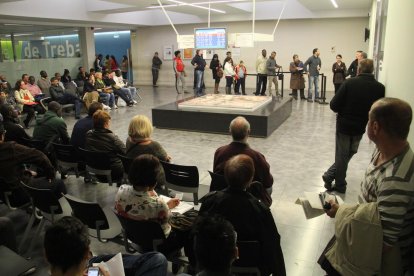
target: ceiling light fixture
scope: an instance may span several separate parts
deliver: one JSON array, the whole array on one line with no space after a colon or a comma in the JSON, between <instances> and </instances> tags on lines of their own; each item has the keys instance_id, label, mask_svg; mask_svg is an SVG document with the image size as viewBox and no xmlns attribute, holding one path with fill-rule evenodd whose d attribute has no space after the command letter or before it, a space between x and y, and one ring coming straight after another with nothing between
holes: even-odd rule
<instances>
[{"instance_id":1,"label":"ceiling light fixture","mask_svg":"<svg viewBox=\"0 0 414 276\"><path fill-rule=\"evenodd\" d=\"M173 0L169 0L167 1L172 2L178 4L178 6L190 6L202 9L214 11L216 12L225 14L226 12L222 10L215 9L211 9L207 7L201 6L197 3L191 4L193 3L188 3L180 1ZM211 3L213 3L212 1Z\"/></svg>"},{"instance_id":2,"label":"ceiling light fixture","mask_svg":"<svg viewBox=\"0 0 414 276\"><path fill-rule=\"evenodd\" d=\"M14 37L25 36L29 36L34 34L32 33L16 33L18 34L13 34ZM7 35L4 37L11 37L11 35Z\"/></svg>"},{"instance_id":3,"label":"ceiling light fixture","mask_svg":"<svg viewBox=\"0 0 414 276\"><path fill-rule=\"evenodd\" d=\"M332 4L335 8L338 8L338 5L335 0L330 0Z\"/></svg>"},{"instance_id":4,"label":"ceiling light fixture","mask_svg":"<svg viewBox=\"0 0 414 276\"><path fill-rule=\"evenodd\" d=\"M34 26L30 24L26 24L12 23L5 23L2 25L9 26Z\"/></svg>"}]
</instances>

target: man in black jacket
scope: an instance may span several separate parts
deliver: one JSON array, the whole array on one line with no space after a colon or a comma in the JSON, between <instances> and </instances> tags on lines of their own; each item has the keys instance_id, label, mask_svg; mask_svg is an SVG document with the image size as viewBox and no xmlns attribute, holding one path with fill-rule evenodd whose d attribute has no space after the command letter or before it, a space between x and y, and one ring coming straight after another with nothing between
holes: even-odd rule
<instances>
[{"instance_id":1,"label":"man in black jacket","mask_svg":"<svg viewBox=\"0 0 414 276\"><path fill-rule=\"evenodd\" d=\"M251 183L254 175L254 162L248 155L241 154L233 157L227 161L224 172L225 178L229 187L222 191L218 191L207 194L204 198L199 214L203 216L211 216L217 214L222 216L230 222L234 227L237 233L237 237L238 241L258 241L260 245L260 259L259 268L262 275L267 275L272 274L276 276L282 276L286 275L283 253L280 244L280 237L270 209L248 192L246 190Z\"/></svg>"},{"instance_id":2,"label":"man in black jacket","mask_svg":"<svg viewBox=\"0 0 414 276\"><path fill-rule=\"evenodd\" d=\"M59 81L57 78L53 77L51 80L51 86L49 89L50 94L53 100L57 102L62 105L69 104L74 104L75 106L75 117L76 119L80 119L80 113L82 105L82 101L77 97L69 93L65 92L63 88L59 85Z\"/></svg>"},{"instance_id":3,"label":"man in black jacket","mask_svg":"<svg viewBox=\"0 0 414 276\"><path fill-rule=\"evenodd\" d=\"M0 112L3 117L3 124L6 131L7 131L5 135L5 141L14 141L20 144L24 144L24 142L25 142L23 138L27 139L31 139L31 138L26 132L21 125L16 122L18 122L18 118L17 113L11 105L7 104L1 104L0 107Z\"/></svg>"},{"instance_id":4,"label":"man in black jacket","mask_svg":"<svg viewBox=\"0 0 414 276\"><path fill-rule=\"evenodd\" d=\"M373 73L373 60L369 59L364 59L359 61L357 77L346 80L341 86L330 103L331 109L337 113L336 134L336 138L335 161L327 171L323 174L322 178L325 184L325 188L329 191L335 190L341 193L345 193L347 183L345 179L349 161L352 157L357 152L361 138L365 131L366 125L368 121L368 113L373 103L377 100L385 96L385 86L375 80ZM331 185L335 179L335 186Z\"/></svg>"},{"instance_id":5,"label":"man in black jacket","mask_svg":"<svg viewBox=\"0 0 414 276\"><path fill-rule=\"evenodd\" d=\"M204 95L203 90L204 78L204 71L206 66L206 62L203 57L202 55L202 51L197 49L195 57L192 59L191 64L194 66L196 83L195 88L195 93L194 93L196 97L199 97Z\"/></svg>"},{"instance_id":6,"label":"man in black jacket","mask_svg":"<svg viewBox=\"0 0 414 276\"><path fill-rule=\"evenodd\" d=\"M367 58L367 54L365 52L361 51L357 51L356 54L356 58L350 65L348 69L348 74L352 79L352 77L356 77L357 73L358 64L360 60L365 59Z\"/></svg>"}]
</instances>

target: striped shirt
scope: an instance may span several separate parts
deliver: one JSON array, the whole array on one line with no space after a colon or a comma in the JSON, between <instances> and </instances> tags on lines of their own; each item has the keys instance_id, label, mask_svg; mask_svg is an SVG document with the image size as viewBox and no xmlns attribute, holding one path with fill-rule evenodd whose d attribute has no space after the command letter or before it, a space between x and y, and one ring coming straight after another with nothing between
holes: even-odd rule
<instances>
[{"instance_id":1,"label":"striped shirt","mask_svg":"<svg viewBox=\"0 0 414 276\"><path fill-rule=\"evenodd\" d=\"M405 150L394 158L378 166L374 165L379 156L378 148L374 153L370 163L365 173L365 176L361 184L361 199L366 202L377 202L383 229L384 243L390 246L397 245L400 247L403 258L408 256L413 245L414 235L414 155L409 145L408 145Z\"/></svg>"}]
</instances>

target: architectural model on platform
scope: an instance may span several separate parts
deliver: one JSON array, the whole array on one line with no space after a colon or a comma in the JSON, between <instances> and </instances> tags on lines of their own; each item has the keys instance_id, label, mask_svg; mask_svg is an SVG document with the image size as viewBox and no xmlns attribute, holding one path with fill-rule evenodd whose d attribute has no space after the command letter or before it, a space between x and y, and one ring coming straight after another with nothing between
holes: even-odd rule
<instances>
[{"instance_id":1,"label":"architectural model on platform","mask_svg":"<svg viewBox=\"0 0 414 276\"><path fill-rule=\"evenodd\" d=\"M201 97L194 98L178 103L178 109L183 110L189 110L196 111L194 110L213 111L237 111L252 112L268 104L272 101L272 97L262 96L233 95L217 94L208 94Z\"/></svg>"}]
</instances>

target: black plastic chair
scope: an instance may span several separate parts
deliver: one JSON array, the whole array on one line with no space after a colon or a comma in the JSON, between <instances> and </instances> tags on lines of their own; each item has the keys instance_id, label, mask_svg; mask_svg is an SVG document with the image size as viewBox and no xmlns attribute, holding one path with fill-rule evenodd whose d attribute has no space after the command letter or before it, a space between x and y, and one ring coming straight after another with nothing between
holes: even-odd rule
<instances>
[{"instance_id":1,"label":"black plastic chair","mask_svg":"<svg viewBox=\"0 0 414 276\"><path fill-rule=\"evenodd\" d=\"M55 154L58 169L61 175L72 169L73 170L75 171L76 178L80 177L79 176L78 166L79 162L79 158L77 152L77 150L71 145L64 145L62 144L52 143L54 152Z\"/></svg>"},{"instance_id":2,"label":"black plastic chair","mask_svg":"<svg viewBox=\"0 0 414 276\"><path fill-rule=\"evenodd\" d=\"M45 109L43 110L48 110L48 105L52 100L52 98L50 97L45 97L40 100L40 105Z\"/></svg>"},{"instance_id":3,"label":"black plastic chair","mask_svg":"<svg viewBox=\"0 0 414 276\"><path fill-rule=\"evenodd\" d=\"M196 205L198 205L198 199L199 177L198 168L195 166L188 166L173 164L167 162L161 161L161 163L164 169L166 180L167 187L172 189L178 191L189 193L193 193L194 203Z\"/></svg>"},{"instance_id":4,"label":"black plastic chair","mask_svg":"<svg viewBox=\"0 0 414 276\"><path fill-rule=\"evenodd\" d=\"M237 245L239 254L239 258L233 263L231 268L231 272L235 274L244 274L255 275L260 276L261 274L259 266L261 259L260 243L257 241L237 241Z\"/></svg>"},{"instance_id":5,"label":"black plastic chair","mask_svg":"<svg viewBox=\"0 0 414 276\"><path fill-rule=\"evenodd\" d=\"M133 253L137 252L143 253L153 251L159 251L159 247L165 242L165 235L159 223L154 221L146 220L141 220L141 221L129 219L117 214L116 214L122 226L122 231L124 238L124 244L126 252ZM166 258L173 264L172 269L174 274L176 274L181 266L185 266L189 264L188 260L184 257L180 257L179 252L173 252ZM129 240L133 243L132 245L127 241Z\"/></svg>"},{"instance_id":6,"label":"black plastic chair","mask_svg":"<svg viewBox=\"0 0 414 276\"><path fill-rule=\"evenodd\" d=\"M211 182L209 192L215 191L219 191L224 189L228 187L227 183L225 179L224 175L217 174L213 172L209 171L208 171L211 177Z\"/></svg>"},{"instance_id":7,"label":"black plastic chair","mask_svg":"<svg viewBox=\"0 0 414 276\"><path fill-rule=\"evenodd\" d=\"M102 208L98 203L94 202L88 202L67 194L63 196L67 199L72 209L72 215L76 217L84 223L88 227L89 235L98 238L99 241L103 242L107 242L107 239L111 239L121 234L122 230L121 224L113 212L113 211L108 208Z\"/></svg>"},{"instance_id":8,"label":"black plastic chair","mask_svg":"<svg viewBox=\"0 0 414 276\"><path fill-rule=\"evenodd\" d=\"M123 183L127 184L129 182L128 179L128 175L130 167L134 159L123 155L118 154L117 156L118 156L121 161L123 165L124 170Z\"/></svg>"},{"instance_id":9,"label":"black plastic chair","mask_svg":"<svg viewBox=\"0 0 414 276\"><path fill-rule=\"evenodd\" d=\"M65 216L71 216L71 209L68 203L63 196L59 200L53 191L49 189L40 189L33 187L21 182L21 184L30 196L33 210L19 247L19 252L20 252L26 240L35 220L36 216L36 209L40 211L42 217L40 222L37 228L35 236L32 239L28 252L30 252L33 247L34 243L38 238L43 227L45 222L48 221L53 222Z\"/></svg>"},{"instance_id":10,"label":"black plastic chair","mask_svg":"<svg viewBox=\"0 0 414 276\"><path fill-rule=\"evenodd\" d=\"M86 165L86 172L92 175L102 175L106 176L107 179L110 186L112 186L111 168L111 164L108 152L92 151L80 148L79 147L79 152L82 156L82 159L85 161Z\"/></svg>"},{"instance_id":11,"label":"black plastic chair","mask_svg":"<svg viewBox=\"0 0 414 276\"><path fill-rule=\"evenodd\" d=\"M0 177L0 200L7 206L9 210L12 210L23 209L29 206L31 203L28 197L27 196L28 201L18 206L14 206L11 199L13 192L16 192L16 190L14 191L5 180L4 178ZM22 193L27 193L23 190L24 189L20 187L16 189L20 189Z\"/></svg>"},{"instance_id":12,"label":"black plastic chair","mask_svg":"<svg viewBox=\"0 0 414 276\"><path fill-rule=\"evenodd\" d=\"M29 147L34 148L40 151L44 152L44 150L46 146L46 142L42 140L28 139L24 137L23 136L22 141L24 141L24 145Z\"/></svg>"}]
</instances>

